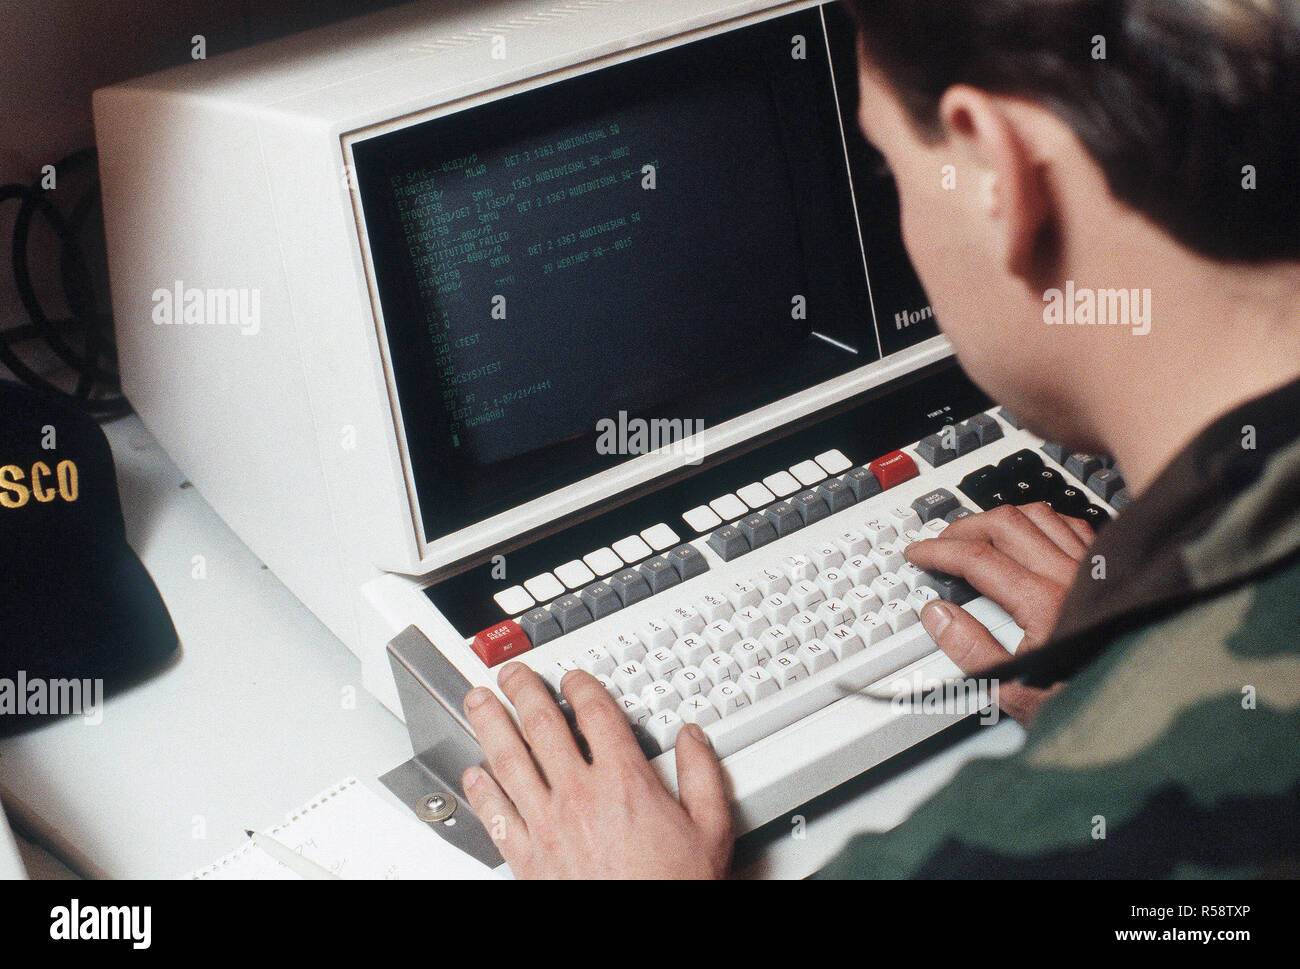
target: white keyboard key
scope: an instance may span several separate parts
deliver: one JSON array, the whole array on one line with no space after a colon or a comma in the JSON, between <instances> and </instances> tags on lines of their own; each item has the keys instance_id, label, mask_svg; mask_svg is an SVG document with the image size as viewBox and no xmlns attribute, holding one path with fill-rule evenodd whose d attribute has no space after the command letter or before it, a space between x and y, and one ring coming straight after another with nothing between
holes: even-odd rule
<instances>
[{"instance_id":1,"label":"white keyboard key","mask_svg":"<svg viewBox=\"0 0 1300 969\"><path fill-rule=\"evenodd\" d=\"M679 637L692 633L701 632L705 626L705 621L698 611L688 605L679 605L670 611L667 618L669 624Z\"/></svg>"},{"instance_id":2,"label":"white keyboard key","mask_svg":"<svg viewBox=\"0 0 1300 969\"><path fill-rule=\"evenodd\" d=\"M592 581L597 577L589 567L579 560L573 560L556 568L554 574L569 590L581 587Z\"/></svg>"},{"instance_id":3,"label":"white keyboard key","mask_svg":"<svg viewBox=\"0 0 1300 969\"><path fill-rule=\"evenodd\" d=\"M832 650L839 661L864 650L864 644L859 634L853 631L852 626L842 625L828 631L823 640Z\"/></svg>"},{"instance_id":4,"label":"white keyboard key","mask_svg":"<svg viewBox=\"0 0 1300 969\"><path fill-rule=\"evenodd\" d=\"M670 625L659 619L647 619L638 631L639 637L645 645L648 651L670 647L677 637Z\"/></svg>"},{"instance_id":5,"label":"white keyboard key","mask_svg":"<svg viewBox=\"0 0 1300 969\"><path fill-rule=\"evenodd\" d=\"M864 585L880 574L880 570L876 567L866 555L855 555L844 563L843 569L855 585Z\"/></svg>"},{"instance_id":6,"label":"white keyboard key","mask_svg":"<svg viewBox=\"0 0 1300 969\"><path fill-rule=\"evenodd\" d=\"M583 560L590 569L598 576L602 577L622 569L625 563L611 548L603 547L593 552L583 556Z\"/></svg>"},{"instance_id":7,"label":"white keyboard key","mask_svg":"<svg viewBox=\"0 0 1300 969\"><path fill-rule=\"evenodd\" d=\"M735 609L739 610L747 606L756 605L762 600L762 595L757 586L746 580L740 580L733 583L725 589L725 594Z\"/></svg>"},{"instance_id":8,"label":"white keyboard key","mask_svg":"<svg viewBox=\"0 0 1300 969\"><path fill-rule=\"evenodd\" d=\"M836 536L834 542L846 558L864 554L870 550L870 543L863 532L854 529L849 529Z\"/></svg>"},{"instance_id":9,"label":"white keyboard key","mask_svg":"<svg viewBox=\"0 0 1300 969\"><path fill-rule=\"evenodd\" d=\"M800 641L786 624L772 626L758 636L758 642L765 650L767 654L766 659L798 646Z\"/></svg>"},{"instance_id":10,"label":"white keyboard key","mask_svg":"<svg viewBox=\"0 0 1300 969\"><path fill-rule=\"evenodd\" d=\"M817 463L811 460L807 460L799 463L789 469L790 473L803 485L810 486L825 479L828 474Z\"/></svg>"},{"instance_id":11,"label":"white keyboard key","mask_svg":"<svg viewBox=\"0 0 1300 969\"><path fill-rule=\"evenodd\" d=\"M883 603L887 604L891 601L904 598L910 590L893 573L885 572L872 581L870 588Z\"/></svg>"},{"instance_id":12,"label":"white keyboard key","mask_svg":"<svg viewBox=\"0 0 1300 969\"><path fill-rule=\"evenodd\" d=\"M634 696L639 696L640 692L652 682L652 678L644 666L638 662L629 662L618 665L613 674L614 682L627 694Z\"/></svg>"},{"instance_id":13,"label":"white keyboard key","mask_svg":"<svg viewBox=\"0 0 1300 969\"><path fill-rule=\"evenodd\" d=\"M877 613L869 613L858 620L852 627L853 631L859 635L866 647L874 646L890 636L893 632L888 623Z\"/></svg>"},{"instance_id":14,"label":"white keyboard key","mask_svg":"<svg viewBox=\"0 0 1300 969\"><path fill-rule=\"evenodd\" d=\"M687 699L679 706L677 713L684 723L693 723L703 727L720 719L719 714L712 704L705 696L696 695Z\"/></svg>"},{"instance_id":15,"label":"white keyboard key","mask_svg":"<svg viewBox=\"0 0 1300 969\"><path fill-rule=\"evenodd\" d=\"M503 612L509 615L514 616L527 611L532 608L535 603L534 598L521 586L516 585L495 594L494 599Z\"/></svg>"},{"instance_id":16,"label":"white keyboard key","mask_svg":"<svg viewBox=\"0 0 1300 969\"><path fill-rule=\"evenodd\" d=\"M646 729L661 751L665 752L672 749L683 722L675 710L664 710L654 714L646 724Z\"/></svg>"},{"instance_id":17,"label":"white keyboard key","mask_svg":"<svg viewBox=\"0 0 1300 969\"><path fill-rule=\"evenodd\" d=\"M716 591L703 594L697 605L697 610L707 623L729 618L734 612L734 608L726 597L721 593Z\"/></svg>"},{"instance_id":18,"label":"white keyboard key","mask_svg":"<svg viewBox=\"0 0 1300 969\"><path fill-rule=\"evenodd\" d=\"M675 546L680 543L679 537L667 524L659 523L641 532L641 537L654 551L661 551Z\"/></svg>"},{"instance_id":19,"label":"white keyboard key","mask_svg":"<svg viewBox=\"0 0 1300 969\"><path fill-rule=\"evenodd\" d=\"M895 633L900 632L920 621L916 613L907 602L901 599L897 599L886 603L880 614Z\"/></svg>"},{"instance_id":20,"label":"white keyboard key","mask_svg":"<svg viewBox=\"0 0 1300 969\"><path fill-rule=\"evenodd\" d=\"M893 543L900 551L904 549L909 545L916 542L922 541L923 537L919 531L915 529L908 529L903 531Z\"/></svg>"},{"instance_id":21,"label":"white keyboard key","mask_svg":"<svg viewBox=\"0 0 1300 969\"><path fill-rule=\"evenodd\" d=\"M638 536L634 535L622 539L612 544L613 549L626 564L633 564L651 555L652 551L645 541Z\"/></svg>"},{"instance_id":22,"label":"white keyboard key","mask_svg":"<svg viewBox=\"0 0 1300 969\"><path fill-rule=\"evenodd\" d=\"M889 542L897 538L897 531L888 523L879 519L871 519L864 523L862 530L873 546Z\"/></svg>"},{"instance_id":23,"label":"white keyboard key","mask_svg":"<svg viewBox=\"0 0 1300 969\"><path fill-rule=\"evenodd\" d=\"M571 657L566 657L555 661L542 673L543 677L558 691L565 675L569 672L579 668L577 660Z\"/></svg>"},{"instance_id":24,"label":"white keyboard key","mask_svg":"<svg viewBox=\"0 0 1300 969\"><path fill-rule=\"evenodd\" d=\"M731 656L741 670L747 670L766 662L770 657L770 652L755 639L748 638L742 640L732 647Z\"/></svg>"},{"instance_id":25,"label":"white keyboard key","mask_svg":"<svg viewBox=\"0 0 1300 969\"><path fill-rule=\"evenodd\" d=\"M896 506L886 511L886 521L900 534L909 529L919 529L922 524L920 517L913 509L907 506Z\"/></svg>"},{"instance_id":26,"label":"white keyboard key","mask_svg":"<svg viewBox=\"0 0 1300 969\"><path fill-rule=\"evenodd\" d=\"M665 679L659 679L652 683L641 692L641 699L654 714L667 709L676 710L684 698L680 696L669 681Z\"/></svg>"},{"instance_id":27,"label":"white keyboard key","mask_svg":"<svg viewBox=\"0 0 1300 969\"><path fill-rule=\"evenodd\" d=\"M645 661L645 668L653 679L665 679L684 665L681 660L671 648L661 647L648 652Z\"/></svg>"},{"instance_id":28,"label":"white keyboard key","mask_svg":"<svg viewBox=\"0 0 1300 969\"><path fill-rule=\"evenodd\" d=\"M817 673L833 664L837 658L831 648L821 640L814 640L802 645L797 651L795 655L810 675Z\"/></svg>"},{"instance_id":29,"label":"white keyboard key","mask_svg":"<svg viewBox=\"0 0 1300 969\"><path fill-rule=\"evenodd\" d=\"M733 626L740 634L742 638L748 638L756 636L770 625L766 618L758 607L754 605L748 605L736 612L731 619Z\"/></svg>"},{"instance_id":30,"label":"white keyboard key","mask_svg":"<svg viewBox=\"0 0 1300 969\"><path fill-rule=\"evenodd\" d=\"M856 617L841 598L830 598L818 606L814 611L816 616L824 622L828 629L833 628L844 623L853 621Z\"/></svg>"},{"instance_id":31,"label":"white keyboard key","mask_svg":"<svg viewBox=\"0 0 1300 969\"><path fill-rule=\"evenodd\" d=\"M638 694L626 694L619 698L618 703L624 714L633 726L644 726L652 714L650 710L641 700Z\"/></svg>"},{"instance_id":32,"label":"white keyboard key","mask_svg":"<svg viewBox=\"0 0 1300 969\"><path fill-rule=\"evenodd\" d=\"M906 560L897 546L891 542L877 545L870 554L869 559L879 570L881 574L895 572L905 564Z\"/></svg>"},{"instance_id":33,"label":"white keyboard key","mask_svg":"<svg viewBox=\"0 0 1300 969\"><path fill-rule=\"evenodd\" d=\"M819 575L816 582L828 599L841 597L851 589L854 584L846 573L836 567L824 569Z\"/></svg>"},{"instance_id":34,"label":"white keyboard key","mask_svg":"<svg viewBox=\"0 0 1300 969\"><path fill-rule=\"evenodd\" d=\"M830 475L836 475L848 470L853 466L853 462L837 449L833 449L816 456L814 460Z\"/></svg>"},{"instance_id":35,"label":"white keyboard key","mask_svg":"<svg viewBox=\"0 0 1300 969\"><path fill-rule=\"evenodd\" d=\"M711 651L708 645L700 636L692 634L678 638L672 647L672 652L680 659L683 666L697 666Z\"/></svg>"},{"instance_id":36,"label":"white keyboard key","mask_svg":"<svg viewBox=\"0 0 1300 969\"><path fill-rule=\"evenodd\" d=\"M799 481L786 471L782 471L763 479L763 484L768 488L778 497L783 498L801 489Z\"/></svg>"},{"instance_id":37,"label":"white keyboard key","mask_svg":"<svg viewBox=\"0 0 1300 969\"><path fill-rule=\"evenodd\" d=\"M790 598L798 607L796 611L806 611L826 600L826 594L816 580L806 579L794 584L790 591Z\"/></svg>"},{"instance_id":38,"label":"white keyboard key","mask_svg":"<svg viewBox=\"0 0 1300 969\"><path fill-rule=\"evenodd\" d=\"M798 641L801 644L820 637L827 631L826 623L811 612L806 611L798 614L791 621L789 625L790 630Z\"/></svg>"},{"instance_id":39,"label":"white keyboard key","mask_svg":"<svg viewBox=\"0 0 1300 969\"><path fill-rule=\"evenodd\" d=\"M735 680L742 671L736 659L727 653L719 651L709 655L700 666L712 685Z\"/></svg>"},{"instance_id":40,"label":"white keyboard key","mask_svg":"<svg viewBox=\"0 0 1300 969\"><path fill-rule=\"evenodd\" d=\"M581 668L594 675L608 675L613 673L616 663L612 655L604 647L596 646L587 649L578 654L577 661Z\"/></svg>"},{"instance_id":41,"label":"white keyboard key","mask_svg":"<svg viewBox=\"0 0 1300 969\"><path fill-rule=\"evenodd\" d=\"M539 602L545 602L563 594L565 589L562 583L551 573L547 572L524 581L524 588Z\"/></svg>"},{"instance_id":42,"label":"white keyboard key","mask_svg":"<svg viewBox=\"0 0 1300 969\"><path fill-rule=\"evenodd\" d=\"M715 652L724 652L741 639L740 634L729 621L723 619L709 624L704 630L703 634L706 640Z\"/></svg>"},{"instance_id":43,"label":"white keyboard key","mask_svg":"<svg viewBox=\"0 0 1300 969\"><path fill-rule=\"evenodd\" d=\"M924 524L920 530L921 533L924 538L931 538L939 535L948 527L949 522L942 518L934 518Z\"/></svg>"},{"instance_id":44,"label":"white keyboard key","mask_svg":"<svg viewBox=\"0 0 1300 969\"><path fill-rule=\"evenodd\" d=\"M635 633L620 633L616 638L607 644L608 650L618 664L641 661L646 654L647 650L645 645Z\"/></svg>"},{"instance_id":45,"label":"white keyboard key","mask_svg":"<svg viewBox=\"0 0 1300 969\"><path fill-rule=\"evenodd\" d=\"M722 523L722 519L710 508L702 505L692 509L683 514L683 520L695 531L701 533L710 531Z\"/></svg>"},{"instance_id":46,"label":"white keyboard key","mask_svg":"<svg viewBox=\"0 0 1300 969\"><path fill-rule=\"evenodd\" d=\"M808 676L808 672L798 658L793 654L786 653L774 658L764 667L772 676L779 688L783 689L795 682L804 679Z\"/></svg>"},{"instance_id":47,"label":"white keyboard key","mask_svg":"<svg viewBox=\"0 0 1300 969\"><path fill-rule=\"evenodd\" d=\"M708 698L723 719L733 712L748 706L749 701L746 695L738 685L732 682L726 682L715 686L710 692Z\"/></svg>"},{"instance_id":48,"label":"white keyboard key","mask_svg":"<svg viewBox=\"0 0 1300 969\"><path fill-rule=\"evenodd\" d=\"M741 517L749 512L748 506L734 494L727 494L711 501L709 505L723 520L727 521Z\"/></svg>"},{"instance_id":49,"label":"white keyboard key","mask_svg":"<svg viewBox=\"0 0 1300 969\"><path fill-rule=\"evenodd\" d=\"M819 571L839 566L845 562L845 556L834 542L828 542L820 545L813 549L810 555L811 560L817 567Z\"/></svg>"},{"instance_id":50,"label":"white keyboard key","mask_svg":"<svg viewBox=\"0 0 1300 969\"><path fill-rule=\"evenodd\" d=\"M754 704L779 692L779 687L771 674L765 669L761 667L756 667L745 671L739 682L742 689L750 704Z\"/></svg>"},{"instance_id":51,"label":"white keyboard key","mask_svg":"<svg viewBox=\"0 0 1300 969\"><path fill-rule=\"evenodd\" d=\"M933 588L926 586L918 586L904 600L910 607L916 611L919 617L920 612L926 603L940 598L938 592Z\"/></svg>"},{"instance_id":52,"label":"white keyboard key","mask_svg":"<svg viewBox=\"0 0 1300 969\"><path fill-rule=\"evenodd\" d=\"M866 585L860 585L853 588L843 599L855 617L860 617L868 613L875 612L882 608L883 604L877 595Z\"/></svg>"},{"instance_id":53,"label":"white keyboard key","mask_svg":"<svg viewBox=\"0 0 1300 969\"><path fill-rule=\"evenodd\" d=\"M800 554L793 554L782 559L781 566L792 584L803 580L814 578L817 573L817 568L808 557Z\"/></svg>"},{"instance_id":54,"label":"white keyboard key","mask_svg":"<svg viewBox=\"0 0 1300 969\"><path fill-rule=\"evenodd\" d=\"M674 673L671 679L672 686L684 700L712 688L714 684L709 681L701 668L694 665L689 665Z\"/></svg>"},{"instance_id":55,"label":"white keyboard key","mask_svg":"<svg viewBox=\"0 0 1300 969\"><path fill-rule=\"evenodd\" d=\"M777 593L784 593L790 589L791 583L783 572L770 568L764 567L753 580L763 595L768 596Z\"/></svg>"},{"instance_id":56,"label":"white keyboard key","mask_svg":"<svg viewBox=\"0 0 1300 969\"><path fill-rule=\"evenodd\" d=\"M938 590L937 582L931 574L910 563L906 563L895 572L908 588L913 591L919 587L927 587Z\"/></svg>"},{"instance_id":57,"label":"white keyboard key","mask_svg":"<svg viewBox=\"0 0 1300 969\"><path fill-rule=\"evenodd\" d=\"M780 593L766 597L760 604L760 608L771 624L775 625L784 623L795 615L799 610L789 597Z\"/></svg>"},{"instance_id":58,"label":"white keyboard key","mask_svg":"<svg viewBox=\"0 0 1300 969\"><path fill-rule=\"evenodd\" d=\"M752 509L758 509L776 500L774 493L764 485L760 483L752 483L737 490L736 494Z\"/></svg>"}]
</instances>

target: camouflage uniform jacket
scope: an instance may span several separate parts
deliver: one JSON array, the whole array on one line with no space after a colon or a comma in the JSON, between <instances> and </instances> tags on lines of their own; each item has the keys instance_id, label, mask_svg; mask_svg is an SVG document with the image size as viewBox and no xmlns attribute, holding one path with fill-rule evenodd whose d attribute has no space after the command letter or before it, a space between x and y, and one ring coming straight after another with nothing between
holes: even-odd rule
<instances>
[{"instance_id":1,"label":"camouflage uniform jacket","mask_svg":"<svg viewBox=\"0 0 1300 969\"><path fill-rule=\"evenodd\" d=\"M1070 685L1042 708L1019 752L1005 759L973 761L901 826L886 834L856 837L819 875L823 877L1243 877L1296 874L1300 850L1300 385L1300 380L1230 412L1201 433L1098 538L1086 556L1047 645L1011 664L1031 684L1067 679Z\"/></svg>"}]
</instances>

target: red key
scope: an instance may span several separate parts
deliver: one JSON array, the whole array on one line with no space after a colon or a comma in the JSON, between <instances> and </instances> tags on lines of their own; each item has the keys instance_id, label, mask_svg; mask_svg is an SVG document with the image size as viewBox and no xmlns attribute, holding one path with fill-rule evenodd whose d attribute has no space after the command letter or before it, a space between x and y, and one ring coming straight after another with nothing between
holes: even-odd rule
<instances>
[{"instance_id":1,"label":"red key","mask_svg":"<svg viewBox=\"0 0 1300 969\"><path fill-rule=\"evenodd\" d=\"M526 633L515 621L507 620L480 632L474 637L472 648L488 667L497 665L530 649L532 645Z\"/></svg>"},{"instance_id":2,"label":"red key","mask_svg":"<svg viewBox=\"0 0 1300 969\"><path fill-rule=\"evenodd\" d=\"M882 488L886 490L917 476L919 472L913 460L903 452L897 450L876 459L866 467L878 480Z\"/></svg>"}]
</instances>

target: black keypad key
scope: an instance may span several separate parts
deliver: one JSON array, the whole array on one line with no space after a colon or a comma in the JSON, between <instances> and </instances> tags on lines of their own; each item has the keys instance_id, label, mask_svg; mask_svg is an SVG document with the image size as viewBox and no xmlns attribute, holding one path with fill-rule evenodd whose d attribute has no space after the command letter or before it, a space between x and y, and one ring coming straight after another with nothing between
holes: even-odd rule
<instances>
[{"instance_id":1,"label":"black keypad key","mask_svg":"<svg viewBox=\"0 0 1300 969\"><path fill-rule=\"evenodd\" d=\"M652 594L649 586L641 574L634 569L629 568L619 572L610 578L609 583L625 607L647 598Z\"/></svg>"},{"instance_id":2,"label":"black keypad key","mask_svg":"<svg viewBox=\"0 0 1300 969\"><path fill-rule=\"evenodd\" d=\"M1060 514L1077 517L1091 504L1085 493L1076 488L1067 486L1062 488L1053 496L1048 499L1050 506Z\"/></svg>"},{"instance_id":3,"label":"black keypad key","mask_svg":"<svg viewBox=\"0 0 1300 969\"><path fill-rule=\"evenodd\" d=\"M806 525L812 524L829 516L830 511L822 497L812 490L806 490L790 499L790 503L800 515Z\"/></svg>"},{"instance_id":4,"label":"black keypad key","mask_svg":"<svg viewBox=\"0 0 1300 969\"><path fill-rule=\"evenodd\" d=\"M665 558L671 563L683 582L708 571L708 563L702 553L692 545L688 543L676 547L665 554Z\"/></svg>"},{"instance_id":5,"label":"black keypad key","mask_svg":"<svg viewBox=\"0 0 1300 969\"><path fill-rule=\"evenodd\" d=\"M996 467L991 465L976 470L963 478L959 484L959 489L984 511L1009 503L1006 476Z\"/></svg>"},{"instance_id":6,"label":"black keypad key","mask_svg":"<svg viewBox=\"0 0 1300 969\"><path fill-rule=\"evenodd\" d=\"M710 547L725 561L730 561L750 551L750 547L743 533L735 525L726 525L715 530L707 540Z\"/></svg>"},{"instance_id":7,"label":"black keypad key","mask_svg":"<svg viewBox=\"0 0 1300 969\"><path fill-rule=\"evenodd\" d=\"M565 634L589 624L593 621L592 616L579 595L573 594L567 594L555 600L548 608Z\"/></svg>"},{"instance_id":8,"label":"black keypad key","mask_svg":"<svg viewBox=\"0 0 1300 969\"><path fill-rule=\"evenodd\" d=\"M562 631L555 617L546 608L538 608L525 613L516 620L528 637L534 648L562 635Z\"/></svg>"},{"instance_id":9,"label":"black keypad key","mask_svg":"<svg viewBox=\"0 0 1300 969\"><path fill-rule=\"evenodd\" d=\"M745 538L750 549L755 549L774 541L778 538L777 531L771 522L761 514L750 514L734 524Z\"/></svg>"},{"instance_id":10,"label":"black keypad key","mask_svg":"<svg viewBox=\"0 0 1300 969\"><path fill-rule=\"evenodd\" d=\"M857 500L851 489L836 478L819 485L815 490L825 502L832 514L846 509L856 504Z\"/></svg>"},{"instance_id":11,"label":"black keypad key","mask_svg":"<svg viewBox=\"0 0 1300 969\"><path fill-rule=\"evenodd\" d=\"M637 569L645 579L650 589L652 594L657 594L681 583L680 575L668 560L662 556L656 556L638 565Z\"/></svg>"},{"instance_id":12,"label":"black keypad key","mask_svg":"<svg viewBox=\"0 0 1300 969\"><path fill-rule=\"evenodd\" d=\"M924 523L936 518L941 518L945 517L954 510L961 507L958 499L948 489L937 489L915 500L911 506Z\"/></svg>"},{"instance_id":13,"label":"black keypad key","mask_svg":"<svg viewBox=\"0 0 1300 969\"><path fill-rule=\"evenodd\" d=\"M840 480L849 486L859 502L864 501L881 493L882 489L878 479L865 467L857 467L845 473Z\"/></svg>"},{"instance_id":14,"label":"black keypad key","mask_svg":"<svg viewBox=\"0 0 1300 969\"><path fill-rule=\"evenodd\" d=\"M1096 505L1090 505L1076 516L1089 523L1095 530L1099 530L1110 522L1110 517L1103 509Z\"/></svg>"},{"instance_id":15,"label":"black keypad key","mask_svg":"<svg viewBox=\"0 0 1300 969\"><path fill-rule=\"evenodd\" d=\"M1041 457L1030 449L1023 449L1002 459L998 463L998 467L1014 480L1024 480L1029 476L1045 467Z\"/></svg>"},{"instance_id":16,"label":"black keypad key","mask_svg":"<svg viewBox=\"0 0 1300 969\"><path fill-rule=\"evenodd\" d=\"M802 516L787 501L781 501L769 506L762 512L775 529L778 537L783 537L805 527Z\"/></svg>"},{"instance_id":17,"label":"black keypad key","mask_svg":"<svg viewBox=\"0 0 1300 969\"><path fill-rule=\"evenodd\" d=\"M598 581L586 587L578 594L594 620L598 620L623 608L623 604L615 591L606 583L602 581Z\"/></svg>"}]
</instances>

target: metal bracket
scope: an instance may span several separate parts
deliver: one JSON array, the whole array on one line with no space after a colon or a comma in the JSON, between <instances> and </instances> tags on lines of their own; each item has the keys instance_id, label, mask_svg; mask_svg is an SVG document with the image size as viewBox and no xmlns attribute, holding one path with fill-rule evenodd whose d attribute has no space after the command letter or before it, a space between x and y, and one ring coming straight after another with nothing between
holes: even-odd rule
<instances>
[{"instance_id":1,"label":"metal bracket","mask_svg":"<svg viewBox=\"0 0 1300 969\"><path fill-rule=\"evenodd\" d=\"M461 775L466 768L483 763L483 755L463 714L463 701L471 685L415 626L409 626L389 642L387 649L415 757L380 777L387 788L412 809L416 816L452 845L494 869L503 861L489 834L459 797Z\"/></svg>"}]
</instances>

